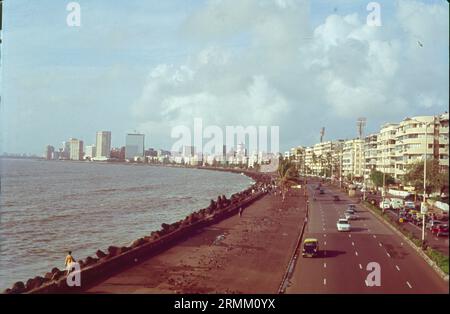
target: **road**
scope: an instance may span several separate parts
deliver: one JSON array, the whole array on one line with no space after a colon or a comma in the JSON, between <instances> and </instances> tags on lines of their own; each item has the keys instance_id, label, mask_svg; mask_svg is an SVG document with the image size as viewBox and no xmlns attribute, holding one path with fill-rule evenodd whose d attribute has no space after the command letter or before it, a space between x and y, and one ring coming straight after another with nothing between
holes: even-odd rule
<instances>
[{"instance_id":1,"label":"road","mask_svg":"<svg viewBox=\"0 0 450 314\"><path fill-rule=\"evenodd\" d=\"M287 293L396 293L449 293L449 284L439 277L434 271L403 239L375 217L372 213L358 205L357 209L358 219L351 222L352 228L351 232L338 232L336 226L337 220L342 217L347 207L352 201L342 193L330 187L325 187L325 195L316 195L316 202L310 197L310 204L309 218L303 239L308 238L317 238L320 242L320 255L315 258L303 258L299 256ZM380 266L381 286L370 286L366 285L366 279L373 269L367 270L368 263L377 262ZM333 194L338 194L342 199L338 202L333 201ZM309 195L314 194L313 185L308 185Z\"/></svg>"}]
</instances>

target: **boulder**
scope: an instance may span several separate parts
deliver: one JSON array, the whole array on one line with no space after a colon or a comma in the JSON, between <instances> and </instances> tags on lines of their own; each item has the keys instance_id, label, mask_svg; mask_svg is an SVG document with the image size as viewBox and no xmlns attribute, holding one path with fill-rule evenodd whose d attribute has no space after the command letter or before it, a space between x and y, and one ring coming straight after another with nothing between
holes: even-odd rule
<instances>
[{"instance_id":1,"label":"boulder","mask_svg":"<svg viewBox=\"0 0 450 314\"><path fill-rule=\"evenodd\" d=\"M51 272L47 272L44 277L45 280L50 281L52 279L53 273Z\"/></svg>"},{"instance_id":2,"label":"boulder","mask_svg":"<svg viewBox=\"0 0 450 314\"><path fill-rule=\"evenodd\" d=\"M120 254L120 248L119 248L115 246L109 246L108 248L108 252L110 256L115 256Z\"/></svg>"},{"instance_id":3,"label":"boulder","mask_svg":"<svg viewBox=\"0 0 450 314\"><path fill-rule=\"evenodd\" d=\"M89 256L85 259L84 266L85 264L85 267L95 264L97 261L98 260Z\"/></svg>"},{"instance_id":4,"label":"boulder","mask_svg":"<svg viewBox=\"0 0 450 314\"><path fill-rule=\"evenodd\" d=\"M25 284L21 281L17 281L19 282L14 283L11 289L11 293L17 294L25 292Z\"/></svg>"},{"instance_id":5,"label":"boulder","mask_svg":"<svg viewBox=\"0 0 450 314\"><path fill-rule=\"evenodd\" d=\"M58 272L60 272L60 271L57 267L53 267L55 268L52 268L51 273L54 274Z\"/></svg>"},{"instance_id":6,"label":"boulder","mask_svg":"<svg viewBox=\"0 0 450 314\"><path fill-rule=\"evenodd\" d=\"M37 288L41 286L44 282L44 278L40 276L38 276L32 279L29 279L26 284L26 290L32 290Z\"/></svg>"},{"instance_id":7,"label":"boulder","mask_svg":"<svg viewBox=\"0 0 450 314\"><path fill-rule=\"evenodd\" d=\"M136 240L132 243L131 247L134 248L138 247L146 243L146 241L142 238L140 238Z\"/></svg>"},{"instance_id":8,"label":"boulder","mask_svg":"<svg viewBox=\"0 0 450 314\"><path fill-rule=\"evenodd\" d=\"M63 271L57 271L59 272L55 272L52 277L51 279L52 281L56 281L63 277L65 274L65 272Z\"/></svg>"},{"instance_id":9,"label":"boulder","mask_svg":"<svg viewBox=\"0 0 450 314\"><path fill-rule=\"evenodd\" d=\"M96 255L99 259L104 257L107 255L101 250L97 250L96 253Z\"/></svg>"}]
</instances>

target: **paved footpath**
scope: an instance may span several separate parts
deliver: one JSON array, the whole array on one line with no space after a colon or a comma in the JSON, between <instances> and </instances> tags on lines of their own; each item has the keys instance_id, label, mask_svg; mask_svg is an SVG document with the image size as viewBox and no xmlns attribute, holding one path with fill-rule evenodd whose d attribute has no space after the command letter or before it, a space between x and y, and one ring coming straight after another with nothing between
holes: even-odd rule
<instances>
[{"instance_id":1,"label":"paved footpath","mask_svg":"<svg viewBox=\"0 0 450 314\"><path fill-rule=\"evenodd\" d=\"M297 190L295 195L288 196L283 204L280 196L267 195L254 203L245 210L241 218L237 215L211 226L164 252L126 270L88 289L86 293L276 293L280 284L294 248L305 217L305 201L303 191Z\"/></svg>"}]
</instances>

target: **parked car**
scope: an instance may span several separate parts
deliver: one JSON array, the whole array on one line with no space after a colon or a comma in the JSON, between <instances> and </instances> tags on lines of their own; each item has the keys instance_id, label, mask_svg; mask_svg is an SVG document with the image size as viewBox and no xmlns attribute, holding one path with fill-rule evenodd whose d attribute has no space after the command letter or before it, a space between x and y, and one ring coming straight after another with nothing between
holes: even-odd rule
<instances>
[{"instance_id":1,"label":"parked car","mask_svg":"<svg viewBox=\"0 0 450 314\"><path fill-rule=\"evenodd\" d=\"M344 214L346 219L349 220L356 220L357 218L357 217L354 211L350 210L346 210Z\"/></svg>"},{"instance_id":2,"label":"parked car","mask_svg":"<svg viewBox=\"0 0 450 314\"><path fill-rule=\"evenodd\" d=\"M340 201L340 199L339 195L334 195L333 198L334 201Z\"/></svg>"},{"instance_id":3,"label":"parked car","mask_svg":"<svg viewBox=\"0 0 450 314\"><path fill-rule=\"evenodd\" d=\"M404 204L405 209L410 210L415 210L416 208L415 203L412 201L406 201Z\"/></svg>"},{"instance_id":4,"label":"parked car","mask_svg":"<svg viewBox=\"0 0 450 314\"><path fill-rule=\"evenodd\" d=\"M392 198L390 201L390 207L395 210L398 209L402 208L404 207L404 203L402 199L396 198Z\"/></svg>"},{"instance_id":5,"label":"parked car","mask_svg":"<svg viewBox=\"0 0 450 314\"><path fill-rule=\"evenodd\" d=\"M390 206L390 201L388 199L384 199L386 200L380 202L380 205L379 205L381 209L388 209L392 206Z\"/></svg>"},{"instance_id":6,"label":"parked car","mask_svg":"<svg viewBox=\"0 0 450 314\"><path fill-rule=\"evenodd\" d=\"M432 228L431 232L437 236L437 237L442 236L448 236L449 234L449 226L446 224L438 224Z\"/></svg>"},{"instance_id":7,"label":"parked car","mask_svg":"<svg viewBox=\"0 0 450 314\"><path fill-rule=\"evenodd\" d=\"M443 223L442 222L437 220L431 220L426 224L425 228L431 231L439 225Z\"/></svg>"},{"instance_id":8,"label":"parked car","mask_svg":"<svg viewBox=\"0 0 450 314\"><path fill-rule=\"evenodd\" d=\"M342 218L340 219L339 219L337 223L337 227L338 231L343 232L349 231L351 230L351 226L347 219Z\"/></svg>"},{"instance_id":9,"label":"parked car","mask_svg":"<svg viewBox=\"0 0 450 314\"><path fill-rule=\"evenodd\" d=\"M351 210L355 212L357 211L356 204L349 204L347 210Z\"/></svg>"},{"instance_id":10,"label":"parked car","mask_svg":"<svg viewBox=\"0 0 450 314\"><path fill-rule=\"evenodd\" d=\"M305 257L313 257L317 255L319 251L319 242L317 239L309 238L304 240L303 247L302 256Z\"/></svg>"},{"instance_id":11,"label":"parked car","mask_svg":"<svg viewBox=\"0 0 450 314\"><path fill-rule=\"evenodd\" d=\"M323 190L321 187L319 194L325 194L324 188Z\"/></svg>"}]
</instances>

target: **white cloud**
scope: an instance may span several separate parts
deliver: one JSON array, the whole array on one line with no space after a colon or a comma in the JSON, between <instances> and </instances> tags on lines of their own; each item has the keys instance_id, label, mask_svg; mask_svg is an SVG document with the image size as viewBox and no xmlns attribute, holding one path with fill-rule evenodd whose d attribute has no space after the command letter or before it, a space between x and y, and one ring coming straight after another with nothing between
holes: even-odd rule
<instances>
[{"instance_id":1,"label":"white cloud","mask_svg":"<svg viewBox=\"0 0 450 314\"><path fill-rule=\"evenodd\" d=\"M311 31L308 19L309 9L305 1L282 0L272 1L226 1L214 0L188 18L183 26L183 33L187 39L198 42L203 48L186 59L180 66L162 64L152 70L140 98L133 106L135 116L139 121L141 129L147 129L150 133L167 136L171 126L181 124L190 125L195 117L202 117L208 124L229 125L281 125L282 136L287 144L310 144L316 140L309 137L322 126L317 123L328 123L338 136L349 137L354 136L354 128L337 124L334 120L351 121L363 115L378 122L388 119L400 119L424 108L434 108L436 113L444 110L448 95L448 4L425 4L414 1L399 1L395 11L396 20L385 21L382 27L366 26L366 17L355 13L343 16L335 14L328 16L321 25ZM417 41L421 41L425 47L418 46Z\"/></svg>"}]
</instances>

